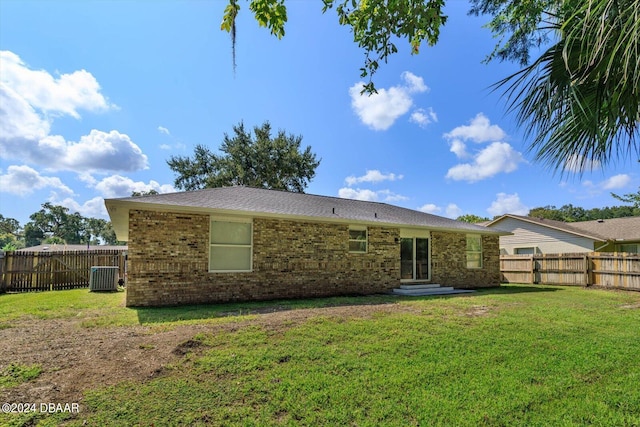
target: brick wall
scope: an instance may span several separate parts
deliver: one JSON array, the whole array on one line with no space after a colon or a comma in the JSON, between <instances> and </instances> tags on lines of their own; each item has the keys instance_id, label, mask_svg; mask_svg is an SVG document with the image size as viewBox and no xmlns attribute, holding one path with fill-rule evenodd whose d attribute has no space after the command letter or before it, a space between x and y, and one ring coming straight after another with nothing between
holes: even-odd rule
<instances>
[{"instance_id":1,"label":"brick wall","mask_svg":"<svg viewBox=\"0 0 640 427\"><path fill-rule=\"evenodd\" d=\"M129 221L129 265L126 302L128 306L152 306L313 297L379 293L389 291L400 284L399 229L384 227L368 227L368 252L363 254L348 253L348 225L342 224L255 218L253 222L253 271L238 273L208 273L209 236L210 215L131 210ZM484 253L484 268L480 270L467 270L465 253L466 243L464 234L432 232L432 282L446 286L467 287L498 286L500 277L498 237L483 236Z\"/></svg>"},{"instance_id":2,"label":"brick wall","mask_svg":"<svg viewBox=\"0 0 640 427\"><path fill-rule=\"evenodd\" d=\"M183 214L134 210L130 212L129 268L127 287L127 306L153 306L286 298L316 297L334 295L370 294L389 291L399 284L399 245L395 242L400 233L397 228L368 227L368 252L364 254L348 253L348 225L266 219L253 219L253 271L238 273L208 273L209 234L209 215Z\"/></svg>"},{"instance_id":3,"label":"brick wall","mask_svg":"<svg viewBox=\"0 0 640 427\"><path fill-rule=\"evenodd\" d=\"M483 265L481 269L470 269L466 267L466 234L458 233L431 232L432 276L432 282L447 286L452 286L458 288L476 288L500 286L500 270L499 236L482 235L483 257Z\"/></svg>"}]
</instances>

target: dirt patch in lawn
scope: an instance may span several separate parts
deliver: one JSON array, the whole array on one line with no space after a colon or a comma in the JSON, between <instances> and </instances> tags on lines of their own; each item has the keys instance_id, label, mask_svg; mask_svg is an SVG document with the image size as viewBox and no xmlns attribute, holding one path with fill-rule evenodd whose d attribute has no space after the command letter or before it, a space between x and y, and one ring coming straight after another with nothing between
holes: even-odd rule
<instances>
[{"instance_id":1,"label":"dirt patch in lawn","mask_svg":"<svg viewBox=\"0 0 640 427\"><path fill-rule=\"evenodd\" d=\"M0 371L12 363L27 365L39 364L43 371L37 379L12 388L0 390L0 402L35 402L68 403L81 402L84 391L116 384L126 380L145 381L161 375L166 365L177 361L188 353L202 351L202 344L194 338L197 334L236 330L246 325L257 324L274 331L286 330L311 318L321 316L331 318L366 318L385 313L414 311L409 305L393 304L378 304L291 310L287 311L264 312L247 318L238 317L236 321L225 323L205 323L174 326L170 328L160 328L140 325L124 327L82 327L79 319L26 319L13 322L10 328L0 329Z\"/></svg>"}]
</instances>

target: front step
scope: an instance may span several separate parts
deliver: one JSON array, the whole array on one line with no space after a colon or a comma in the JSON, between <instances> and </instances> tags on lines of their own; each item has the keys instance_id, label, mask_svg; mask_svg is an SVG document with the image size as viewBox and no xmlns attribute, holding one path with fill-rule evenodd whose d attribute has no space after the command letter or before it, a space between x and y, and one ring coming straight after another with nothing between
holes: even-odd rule
<instances>
[{"instance_id":1,"label":"front step","mask_svg":"<svg viewBox=\"0 0 640 427\"><path fill-rule=\"evenodd\" d=\"M395 288L392 292L397 295L412 296L446 295L452 294L471 293L476 291L463 289L455 289L452 287L443 287L438 284L424 284L406 285L400 285L400 288Z\"/></svg>"}]
</instances>

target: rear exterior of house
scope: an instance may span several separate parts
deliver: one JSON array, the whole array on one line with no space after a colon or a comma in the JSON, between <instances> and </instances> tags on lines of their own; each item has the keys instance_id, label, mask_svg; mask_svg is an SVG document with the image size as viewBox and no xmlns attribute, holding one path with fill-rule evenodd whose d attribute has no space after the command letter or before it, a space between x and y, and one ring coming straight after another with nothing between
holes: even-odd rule
<instances>
[{"instance_id":1,"label":"rear exterior of house","mask_svg":"<svg viewBox=\"0 0 640 427\"><path fill-rule=\"evenodd\" d=\"M471 288L499 286L500 276L498 239L502 232L386 204L242 187L229 187L182 193L107 200L106 204L119 239L128 240L129 265L127 287L127 306L153 306L347 295L362 295L388 292L404 283L433 283L460 288Z\"/></svg>"}]
</instances>

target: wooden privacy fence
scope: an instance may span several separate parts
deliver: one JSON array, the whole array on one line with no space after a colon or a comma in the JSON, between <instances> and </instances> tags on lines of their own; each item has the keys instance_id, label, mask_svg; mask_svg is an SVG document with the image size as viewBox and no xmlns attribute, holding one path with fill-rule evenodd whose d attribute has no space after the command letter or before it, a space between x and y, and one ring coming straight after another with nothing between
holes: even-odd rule
<instances>
[{"instance_id":1,"label":"wooden privacy fence","mask_svg":"<svg viewBox=\"0 0 640 427\"><path fill-rule=\"evenodd\" d=\"M595 252L587 253L546 254L532 255L500 255L500 265L503 283L534 283L563 285L596 286L640 291L640 254L618 253L604 253Z\"/></svg>"},{"instance_id":2,"label":"wooden privacy fence","mask_svg":"<svg viewBox=\"0 0 640 427\"><path fill-rule=\"evenodd\" d=\"M22 252L7 252L0 260L0 292L22 292L71 289L89 287L90 270L92 266L119 266L119 278L124 278L126 271L125 250L89 250L83 251Z\"/></svg>"}]
</instances>

